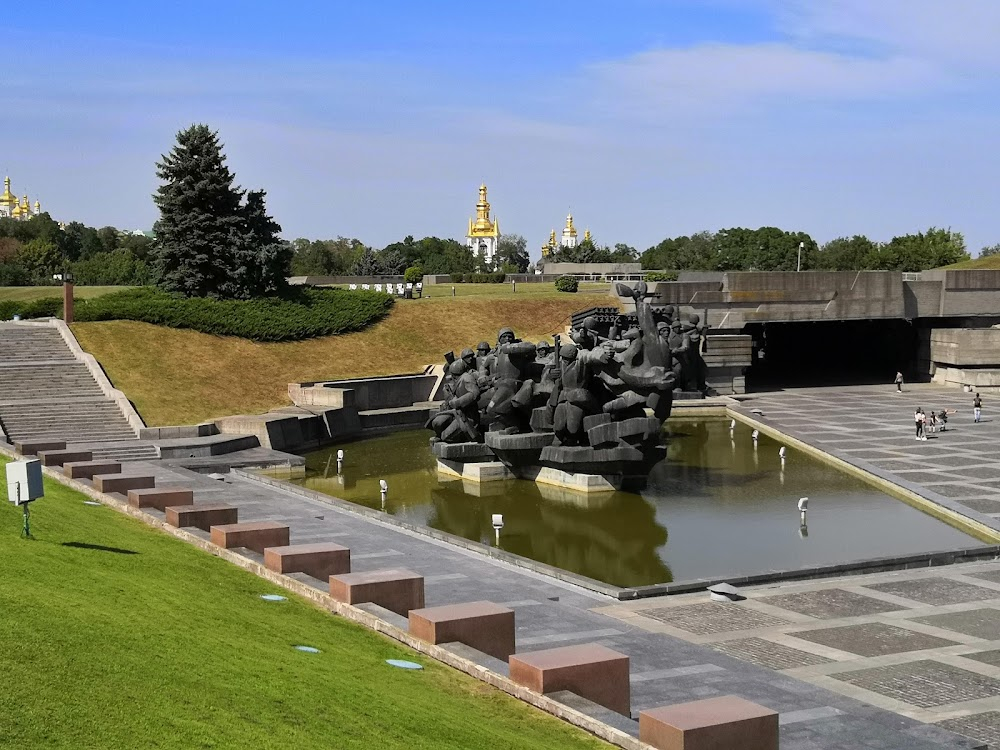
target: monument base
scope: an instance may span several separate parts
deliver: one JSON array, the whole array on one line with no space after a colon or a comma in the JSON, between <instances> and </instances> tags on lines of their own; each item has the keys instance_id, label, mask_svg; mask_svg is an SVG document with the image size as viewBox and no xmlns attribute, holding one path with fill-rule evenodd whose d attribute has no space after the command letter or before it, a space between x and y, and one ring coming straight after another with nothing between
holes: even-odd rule
<instances>
[{"instance_id":1,"label":"monument base","mask_svg":"<svg viewBox=\"0 0 1000 750\"><path fill-rule=\"evenodd\" d=\"M438 459L437 466L438 473L447 476L477 482L488 482L499 481L514 478L514 475L508 467L498 461L480 462L468 462Z\"/></svg>"}]
</instances>

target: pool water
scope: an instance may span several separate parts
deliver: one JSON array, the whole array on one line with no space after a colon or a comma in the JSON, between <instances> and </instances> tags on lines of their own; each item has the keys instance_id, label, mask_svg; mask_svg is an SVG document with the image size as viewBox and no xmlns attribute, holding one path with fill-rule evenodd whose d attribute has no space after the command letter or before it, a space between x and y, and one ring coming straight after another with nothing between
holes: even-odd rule
<instances>
[{"instance_id":1,"label":"pool water","mask_svg":"<svg viewBox=\"0 0 1000 750\"><path fill-rule=\"evenodd\" d=\"M399 518L487 544L495 544L491 515L499 512L505 517L499 544L504 550L613 585L634 586L710 577L745 574L901 554L979 546L980 541L808 455L789 449L783 465L778 453L781 444L761 434L755 448L750 428L739 423L731 435L728 420L674 421L667 422L668 456L651 470L648 487L640 493L614 492L587 495L516 479L482 484L439 476L425 430L408 431L340 444L306 455L307 475L295 483L371 508L381 508L379 480L384 478L390 486L385 511ZM797 501L809 497L807 526L801 527ZM336 450L346 452L342 475L337 475Z\"/></svg>"}]
</instances>

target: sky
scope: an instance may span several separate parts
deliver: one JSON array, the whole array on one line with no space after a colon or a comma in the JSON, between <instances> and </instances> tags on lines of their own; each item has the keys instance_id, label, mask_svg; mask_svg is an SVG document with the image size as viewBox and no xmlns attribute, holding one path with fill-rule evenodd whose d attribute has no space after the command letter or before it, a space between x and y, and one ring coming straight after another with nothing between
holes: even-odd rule
<instances>
[{"instance_id":1,"label":"sky","mask_svg":"<svg viewBox=\"0 0 1000 750\"><path fill-rule=\"evenodd\" d=\"M560 232L568 212L602 244L626 243L641 251L667 237L737 226L807 231L819 242L860 233L878 241L936 226L963 232L971 253L1000 241L1000 44L1000 1L980 0L512 0L494 3L393 1L269 3L247 1L52 3L39 0L30 12L5 15L0 83L0 170L57 220L148 230L157 218L155 163L172 148L177 132L197 122L217 130L239 185L263 190L286 239L356 237L377 248L411 235L463 238L483 181L502 232L524 235L534 258L552 228Z\"/></svg>"}]
</instances>

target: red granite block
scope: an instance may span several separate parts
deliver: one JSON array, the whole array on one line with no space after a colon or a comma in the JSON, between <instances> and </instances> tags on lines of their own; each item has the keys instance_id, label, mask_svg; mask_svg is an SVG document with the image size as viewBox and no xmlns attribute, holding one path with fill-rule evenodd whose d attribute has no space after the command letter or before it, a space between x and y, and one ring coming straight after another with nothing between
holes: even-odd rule
<instances>
[{"instance_id":1,"label":"red granite block","mask_svg":"<svg viewBox=\"0 0 1000 750\"><path fill-rule=\"evenodd\" d=\"M192 489L170 487L168 488L154 488L132 489L128 491L128 503L134 507L141 508L154 508L163 511L168 507L190 505L194 504L194 493Z\"/></svg>"},{"instance_id":2,"label":"red granite block","mask_svg":"<svg viewBox=\"0 0 1000 750\"><path fill-rule=\"evenodd\" d=\"M629 657L598 644L585 644L512 655L509 660L510 676L514 682L539 693L546 693L567 690L624 715L630 716Z\"/></svg>"},{"instance_id":3,"label":"red granite block","mask_svg":"<svg viewBox=\"0 0 1000 750\"><path fill-rule=\"evenodd\" d=\"M273 547L269 547L264 550L264 561L267 568L273 571L284 574L299 572L327 581L331 575L349 573L351 569L350 560L350 550L343 546L331 543L313 543Z\"/></svg>"},{"instance_id":4,"label":"red granite block","mask_svg":"<svg viewBox=\"0 0 1000 750\"><path fill-rule=\"evenodd\" d=\"M713 698L641 711L639 719L640 740L660 750L778 750L778 713L733 695Z\"/></svg>"},{"instance_id":5,"label":"red granite block","mask_svg":"<svg viewBox=\"0 0 1000 750\"><path fill-rule=\"evenodd\" d=\"M243 547L262 553L266 547L288 546L290 533L288 525L270 521L261 522L237 523L214 525L210 528L211 540L213 544L227 549Z\"/></svg>"},{"instance_id":6,"label":"red granite block","mask_svg":"<svg viewBox=\"0 0 1000 750\"><path fill-rule=\"evenodd\" d=\"M207 532L214 525L238 523L238 507L217 503L205 503L179 506L169 506L164 509L166 523L177 528L195 527Z\"/></svg>"},{"instance_id":7,"label":"red granite block","mask_svg":"<svg viewBox=\"0 0 1000 750\"><path fill-rule=\"evenodd\" d=\"M337 600L348 604L373 603L404 616L412 609L421 609L424 605L424 581L423 577L411 571L403 569L388 569L357 573L351 573L331 576L329 580L330 594Z\"/></svg>"},{"instance_id":8,"label":"red granite block","mask_svg":"<svg viewBox=\"0 0 1000 750\"><path fill-rule=\"evenodd\" d=\"M480 601L427 608L409 610L409 632L416 637L432 644L459 642L502 660L506 660L515 650L515 614L513 610L487 601Z\"/></svg>"}]
</instances>

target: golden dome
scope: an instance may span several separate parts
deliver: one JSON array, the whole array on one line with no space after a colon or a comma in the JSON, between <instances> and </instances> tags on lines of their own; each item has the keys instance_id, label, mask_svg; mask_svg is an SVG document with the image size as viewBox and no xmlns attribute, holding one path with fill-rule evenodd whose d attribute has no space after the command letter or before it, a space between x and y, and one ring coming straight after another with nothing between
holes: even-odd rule
<instances>
[{"instance_id":1,"label":"golden dome","mask_svg":"<svg viewBox=\"0 0 1000 750\"><path fill-rule=\"evenodd\" d=\"M577 236L577 231L573 224L573 219L572 214L568 214L564 234L568 234L571 236Z\"/></svg>"},{"instance_id":2,"label":"golden dome","mask_svg":"<svg viewBox=\"0 0 1000 750\"><path fill-rule=\"evenodd\" d=\"M11 192L10 188L11 182L9 176L4 178L4 191L2 195L0 195L0 206L17 206L17 198Z\"/></svg>"},{"instance_id":3,"label":"golden dome","mask_svg":"<svg viewBox=\"0 0 1000 750\"><path fill-rule=\"evenodd\" d=\"M499 235L498 222L490 217L490 205L487 199L487 188L485 184L481 184L479 191L479 200L476 206L477 216L475 220L470 220L468 237L495 237Z\"/></svg>"},{"instance_id":4,"label":"golden dome","mask_svg":"<svg viewBox=\"0 0 1000 750\"><path fill-rule=\"evenodd\" d=\"M584 237L584 241L592 241L592 237L589 229L586 229L585 232Z\"/></svg>"}]
</instances>

